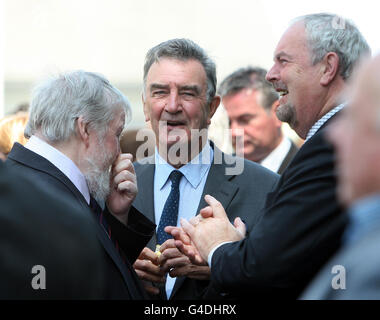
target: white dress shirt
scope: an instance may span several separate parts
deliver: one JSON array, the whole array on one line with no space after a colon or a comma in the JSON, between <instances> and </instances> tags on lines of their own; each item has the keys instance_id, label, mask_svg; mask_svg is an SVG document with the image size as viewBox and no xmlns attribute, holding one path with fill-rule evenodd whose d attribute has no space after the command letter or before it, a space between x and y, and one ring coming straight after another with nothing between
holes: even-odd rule
<instances>
[{"instance_id":1,"label":"white dress shirt","mask_svg":"<svg viewBox=\"0 0 380 320\"><path fill-rule=\"evenodd\" d=\"M280 144L265 158L260 162L261 165L270 170L277 173L281 165L288 153L291 147L291 142L287 137L283 137L283 138Z\"/></svg>"},{"instance_id":2,"label":"white dress shirt","mask_svg":"<svg viewBox=\"0 0 380 320\"><path fill-rule=\"evenodd\" d=\"M177 226L179 226L179 222L182 217L188 220L198 214L197 210L203 191L211 165L211 161L213 158L213 151L208 141L199 155L190 162L178 169L176 169L165 161L159 154L156 147L155 156L154 194L155 221L158 227L162 212L166 201L171 191L171 181L169 177L172 171L176 170L180 171L183 175L179 185L180 198L179 201ZM171 278L168 274L166 284L166 289L167 297L170 297L175 282L175 278Z\"/></svg>"},{"instance_id":3,"label":"white dress shirt","mask_svg":"<svg viewBox=\"0 0 380 320\"><path fill-rule=\"evenodd\" d=\"M90 195L86 180L84 176L79 169L72 160L65 155L61 152L47 143L37 137L33 135L28 141L25 146L28 149L34 152L49 161L68 177L68 179L72 182L85 198L88 204L90 203Z\"/></svg>"}]
</instances>

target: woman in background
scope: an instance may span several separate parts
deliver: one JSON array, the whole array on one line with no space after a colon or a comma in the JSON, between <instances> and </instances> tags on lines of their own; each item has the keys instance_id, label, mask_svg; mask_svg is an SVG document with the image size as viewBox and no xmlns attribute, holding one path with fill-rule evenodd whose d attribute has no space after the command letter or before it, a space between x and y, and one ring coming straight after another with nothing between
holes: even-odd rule
<instances>
[{"instance_id":1,"label":"woman in background","mask_svg":"<svg viewBox=\"0 0 380 320\"><path fill-rule=\"evenodd\" d=\"M24 145L28 141L24 136L24 129L28 119L28 112L21 111L11 115L5 117L0 120L0 159L5 160L7 155L10 151L14 143L18 142Z\"/></svg>"}]
</instances>

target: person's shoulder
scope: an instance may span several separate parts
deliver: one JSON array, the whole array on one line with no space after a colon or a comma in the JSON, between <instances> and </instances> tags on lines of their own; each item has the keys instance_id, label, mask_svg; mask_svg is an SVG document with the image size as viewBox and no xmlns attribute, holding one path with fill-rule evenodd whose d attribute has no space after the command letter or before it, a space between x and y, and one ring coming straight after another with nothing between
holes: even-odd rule
<instances>
[{"instance_id":1,"label":"person's shoulder","mask_svg":"<svg viewBox=\"0 0 380 320\"><path fill-rule=\"evenodd\" d=\"M137 160L133 163L134 167L136 172L142 170L148 166L150 165L154 165L155 163L155 158L153 154L152 156Z\"/></svg>"},{"instance_id":2,"label":"person's shoulder","mask_svg":"<svg viewBox=\"0 0 380 320\"><path fill-rule=\"evenodd\" d=\"M294 185L298 185L308 183L310 188L311 184L322 186L324 185L323 193L328 192L335 193L336 181L335 159L333 146L328 141L325 136L326 132L324 128L323 130L320 130L304 143L286 169L282 172L280 185L294 187ZM330 186L327 188L326 183Z\"/></svg>"},{"instance_id":3,"label":"person's shoulder","mask_svg":"<svg viewBox=\"0 0 380 320\"><path fill-rule=\"evenodd\" d=\"M378 295L380 275L379 269L380 257L377 253L380 239L380 225L378 222L372 229L372 230L354 242L344 245L340 249L321 269L313 280L304 291L300 298L304 300L327 299L373 299L375 296L371 296L372 290L376 290L376 299ZM346 290L334 290L331 285L333 279L338 272L347 284Z\"/></svg>"},{"instance_id":4,"label":"person's shoulder","mask_svg":"<svg viewBox=\"0 0 380 320\"><path fill-rule=\"evenodd\" d=\"M245 179L255 179L259 178L272 180L277 181L280 176L276 173L270 170L255 162L233 155L223 153L224 164L228 167L234 166L234 172L238 175L242 176Z\"/></svg>"},{"instance_id":5,"label":"person's shoulder","mask_svg":"<svg viewBox=\"0 0 380 320\"><path fill-rule=\"evenodd\" d=\"M308 140L304 142L304 143L295 155L292 162L288 167L290 170L295 167L306 167L310 165L315 166L324 165L328 163L332 164L334 160L334 149L332 144L327 140L326 135L326 126L318 131Z\"/></svg>"},{"instance_id":6,"label":"person's shoulder","mask_svg":"<svg viewBox=\"0 0 380 320\"><path fill-rule=\"evenodd\" d=\"M274 178L279 178L279 174L275 173L274 171L270 170L259 164L255 162L245 159L244 160L244 165L245 171L243 172L251 172L267 176L276 177Z\"/></svg>"}]
</instances>

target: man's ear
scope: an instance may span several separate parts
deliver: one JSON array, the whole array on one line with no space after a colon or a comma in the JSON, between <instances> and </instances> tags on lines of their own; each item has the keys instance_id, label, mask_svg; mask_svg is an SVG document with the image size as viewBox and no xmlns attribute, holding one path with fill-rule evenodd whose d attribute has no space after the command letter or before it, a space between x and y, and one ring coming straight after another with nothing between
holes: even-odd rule
<instances>
[{"instance_id":1,"label":"man's ear","mask_svg":"<svg viewBox=\"0 0 380 320\"><path fill-rule=\"evenodd\" d=\"M82 115L79 118L78 116L77 122L76 122L78 139L84 142L87 148L89 145L89 141L90 137L89 132L89 126L88 122L85 122Z\"/></svg>"},{"instance_id":2,"label":"man's ear","mask_svg":"<svg viewBox=\"0 0 380 320\"><path fill-rule=\"evenodd\" d=\"M208 111L210 111L208 116L207 123L209 126L211 123L211 119L212 117L215 113L217 109L220 104L221 100L220 96L215 96L212 100L209 106L210 110Z\"/></svg>"},{"instance_id":3,"label":"man's ear","mask_svg":"<svg viewBox=\"0 0 380 320\"><path fill-rule=\"evenodd\" d=\"M322 76L320 80L320 84L323 86L326 86L330 84L337 74L339 70L339 56L334 52L328 52L324 57L322 61Z\"/></svg>"}]
</instances>

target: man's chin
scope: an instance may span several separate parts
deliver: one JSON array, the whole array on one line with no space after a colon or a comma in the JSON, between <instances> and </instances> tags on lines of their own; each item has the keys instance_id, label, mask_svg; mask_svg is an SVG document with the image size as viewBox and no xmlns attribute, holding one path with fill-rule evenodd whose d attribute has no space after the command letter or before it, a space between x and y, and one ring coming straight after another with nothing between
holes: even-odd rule
<instances>
[{"instance_id":1,"label":"man's chin","mask_svg":"<svg viewBox=\"0 0 380 320\"><path fill-rule=\"evenodd\" d=\"M291 126L295 124L296 120L296 114L294 106L291 103L287 102L289 103L279 105L277 109L276 110L276 115L277 117L280 121L288 123Z\"/></svg>"}]
</instances>

